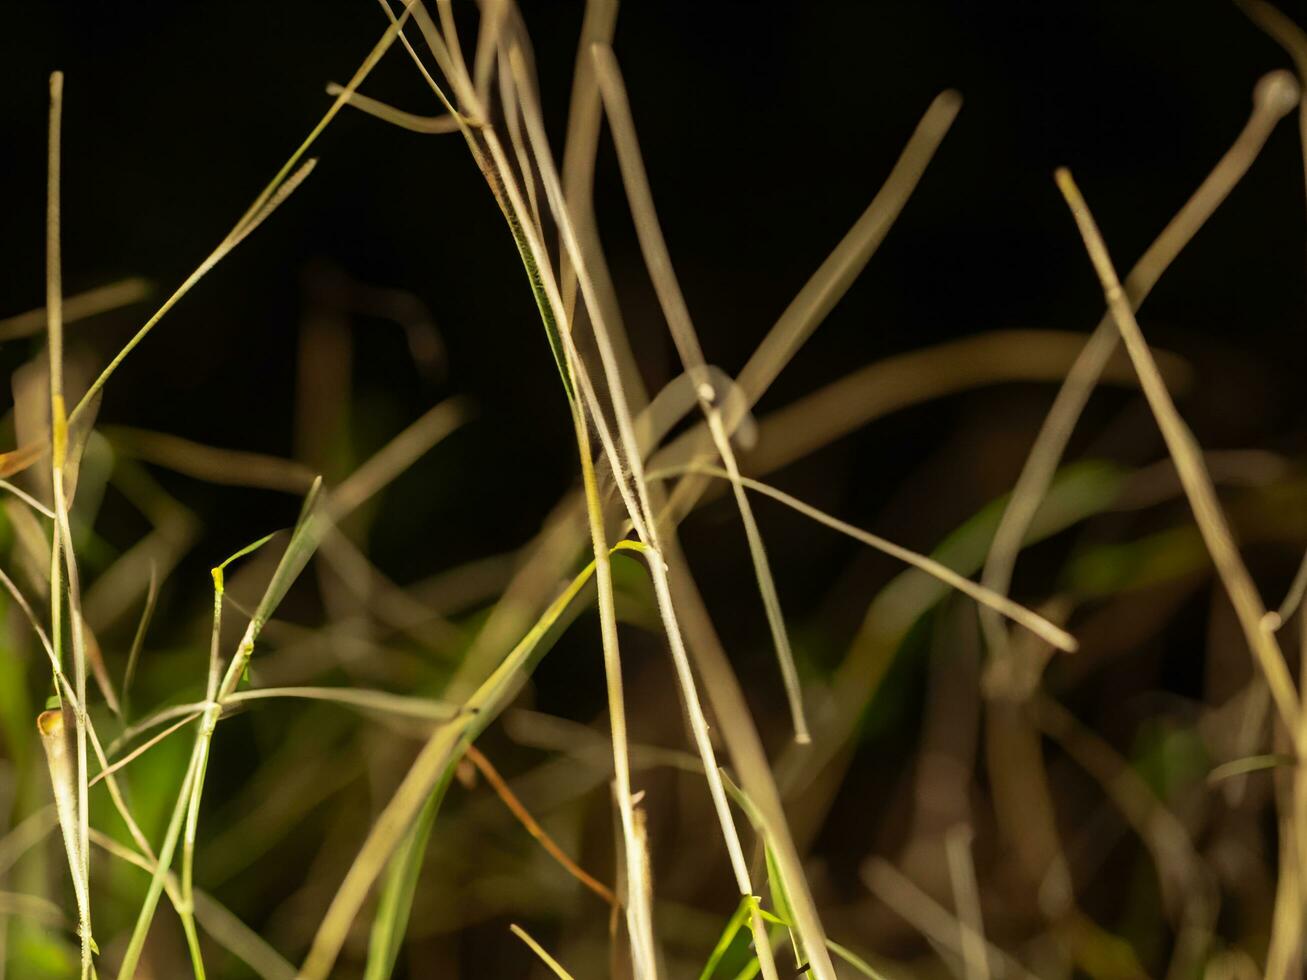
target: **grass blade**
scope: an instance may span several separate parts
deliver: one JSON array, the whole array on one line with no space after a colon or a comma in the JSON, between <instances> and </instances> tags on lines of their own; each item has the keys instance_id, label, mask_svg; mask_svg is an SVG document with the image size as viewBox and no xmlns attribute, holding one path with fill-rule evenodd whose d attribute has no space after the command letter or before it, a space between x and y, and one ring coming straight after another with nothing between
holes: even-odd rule
<instances>
[{"instance_id":1,"label":"grass blade","mask_svg":"<svg viewBox=\"0 0 1307 980\"><path fill-rule=\"evenodd\" d=\"M677 280L655 208L623 80L611 48L597 43L592 49L598 82L614 139L628 199L645 262L683 366L696 385L696 392L717 452L727 470L745 532L776 655L780 665L797 743L806 744L810 739L799 680L775 584L761 535L739 478L739 468L717 405L718 397L711 382L706 379L706 361L683 294Z\"/></svg>"},{"instance_id":2,"label":"grass blade","mask_svg":"<svg viewBox=\"0 0 1307 980\"><path fill-rule=\"evenodd\" d=\"M513 924L509 927L515 936L521 939L550 970L561 980L573 980L570 974L520 926Z\"/></svg>"},{"instance_id":3,"label":"grass blade","mask_svg":"<svg viewBox=\"0 0 1307 980\"><path fill-rule=\"evenodd\" d=\"M999 592L1008 592L1020 546L1059 464L1079 418L1117 343L1117 330L1110 313L1104 315L1067 374L1031 448L994 537L981 579L986 586ZM1251 167L1275 127L1297 101L1300 88L1286 71L1264 75L1255 88L1252 113L1235 142L1150 246L1127 277L1125 288L1131 307L1138 309L1157 282ZM982 613L982 624L989 647L1001 653L1006 647L1006 634L993 616Z\"/></svg>"},{"instance_id":4,"label":"grass blade","mask_svg":"<svg viewBox=\"0 0 1307 980\"><path fill-rule=\"evenodd\" d=\"M591 562L573 579L484 683L464 702L464 721L439 728L427 743L371 829L322 920L301 968L301 980L324 980L328 977L347 933L367 894L412 826L418 814L433 799L438 806L464 744L470 744L512 700L540 658L546 653L574 602L594 576L595 562ZM622 542L613 551L640 550L640 546Z\"/></svg>"},{"instance_id":5,"label":"grass blade","mask_svg":"<svg viewBox=\"0 0 1307 980\"><path fill-rule=\"evenodd\" d=\"M1179 415L1144 338L1117 276L1098 228L1068 170L1057 171L1057 183L1071 209L1105 293L1109 309L1137 371L1146 396L1165 441L1214 564L1237 615L1246 640L1267 681L1276 707L1289 730L1297 734L1300 706L1286 662L1272 631L1262 628L1267 611L1240 556L1195 439Z\"/></svg>"}]
</instances>

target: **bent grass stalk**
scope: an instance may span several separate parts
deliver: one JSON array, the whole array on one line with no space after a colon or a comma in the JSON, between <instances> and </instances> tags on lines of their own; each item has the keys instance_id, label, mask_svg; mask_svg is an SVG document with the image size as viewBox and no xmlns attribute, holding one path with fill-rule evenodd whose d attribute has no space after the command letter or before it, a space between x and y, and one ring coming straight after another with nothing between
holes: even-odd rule
<instances>
[{"instance_id":1,"label":"bent grass stalk","mask_svg":"<svg viewBox=\"0 0 1307 980\"><path fill-rule=\"evenodd\" d=\"M539 824L518 798L490 761L474 745L468 744L465 754L517 820L548 854L574 878L610 906L621 905L614 892L583 869L567 854Z\"/></svg>"},{"instance_id":2,"label":"bent grass stalk","mask_svg":"<svg viewBox=\"0 0 1307 980\"><path fill-rule=\"evenodd\" d=\"M910 565L1016 622L1064 652L1075 652L1078 646L1073 636L1043 617L995 592L973 582L937 560L910 550L838 519L765 483L746 477L734 476L719 468L702 464L651 471L650 479L667 479L687 473L697 473L725 480L737 479L741 485L771 498L818 522Z\"/></svg>"},{"instance_id":3,"label":"bent grass stalk","mask_svg":"<svg viewBox=\"0 0 1307 980\"><path fill-rule=\"evenodd\" d=\"M1110 312L1105 314L1071 367L1037 435L996 530L982 575L983 584L998 592L1008 592L1019 550L1063 455L1076 424L1117 343L1117 328ZM1273 130L1298 101L1299 87L1289 73L1277 70L1262 77L1254 88L1252 113L1234 143L1141 257L1127 277L1124 292L1131 309L1138 309L1161 277L1252 166ZM982 628L991 651L1001 654L1007 649L1007 636L995 617L982 611Z\"/></svg>"},{"instance_id":4,"label":"bent grass stalk","mask_svg":"<svg viewBox=\"0 0 1307 980\"><path fill-rule=\"evenodd\" d=\"M960 110L963 99L956 91L948 90L936 97L925 112L882 186L863 213L777 319L739 373L737 382L750 405L755 404L847 291L881 245L922 177ZM704 480L692 475L672 492L670 509L675 512L686 510L703 490ZM701 437L701 447L710 440Z\"/></svg>"},{"instance_id":5,"label":"bent grass stalk","mask_svg":"<svg viewBox=\"0 0 1307 980\"><path fill-rule=\"evenodd\" d=\"M747 540L773 643L782 673L797 743L806 744L810 739L798 675L775 584L759 529L740 482L738 463L722 421L713 385L705 377L707 364L683 294L678 283L655 208L625 88L614 54L609 46L597 44L591 48L599 86L616 147L628 199L647 268L683 366L691 378L715 448L728 471Z\"/></svg>"}]
</instances>

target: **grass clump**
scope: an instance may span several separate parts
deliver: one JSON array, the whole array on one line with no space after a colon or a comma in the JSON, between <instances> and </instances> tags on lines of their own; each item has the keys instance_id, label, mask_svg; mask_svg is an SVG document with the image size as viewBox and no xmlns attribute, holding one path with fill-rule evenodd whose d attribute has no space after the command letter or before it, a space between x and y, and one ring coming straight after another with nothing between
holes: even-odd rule
<instances>
[{"instance_id":1,"label":"grass clump","mask_svg":"<svg viewBox=\"0 0 1307 980\"><path fill-rule=\"evenodd\" d=\"M6 569L0 571L11 634L0 713L18 792L0 842L0 962L14 975L326 978L436 975L450 931L490 927L521 942L505 960L559 977L866 977L1130 976L1291 976L1302 958L1307 867L1307 705L1283 631L1302 606L1304 563L1280 603L1267 603L1240 544L1241 532L1283 540L1277 516L1303 496L1289 464L1250 451L1205 451L1172 392L1195 374L1180 356L1152 349L1136 316L1147 296L1248 172L1302 93L1287 71L1263 77L1242 133L1122 281L1070 171L1055 175L1100 282L1107 309L1094 332L1000 330L893 356L755 419L770 389L867 267L905 209L963 107L951 89L932 100L870 203L734 372L710 362L659 215L615 41L616 3L590 0L580 32L563 154L556 160L523 13L506 0L463 11L447 0L383 2L378 39L315 126L216 246L110 358L89 373L66 350L65 323L143 300L148 285L136 278L64 298L61 195L63 75L50 77L45 309L0 320L0 340L45 336L14 385L13 448L0 455ZM400 483L456 442L476 411L462 396L438 402L358 463L344 424L326 424L303 459L215 446L184 436L98 422L123 365L208 274L287 205L317 164L308 152L345 107L418 138L456 136L503 217L554 364L578 478L536 536L511 555L476 560L425 582L399 584L368 546ZM763 479L877 418L903 407L1011 380L1061 384L1012 487L924 553L841 518ZM1183 600L1210 571L1233 618L1212 650L1236 646L1256 668L1235 696L1163 712L1211 771L1149 782L1149 761L1067 707L1118 639L1130 650L1171 622L1163 599ZM774 502L905 566L853 601L852 634L823 663L794 628L785 548L767 542ZM300 497L299 517L210 565L203 629L173 599L201 524L154 471L225 488ZM910 764L880 762L858 804L907 828L892 848L867 830L841 885L813 856L866 748L863 719L882 696L909 699L914 682L925 690ZM606 128L642 268L677 360L667 385L651 390L594 203ZM760 610L767 657L728 652L698 581L694 515L728 493L748 557L731 571ZM1065 460L1094 391L1107 384L1140 390L1166 450L1161 461ZM542 661L561 640L589 629L593 610L603 679L588 725L529 710ZM1259 925L1234 935L1221 916L1232 883L1202 837L1214 825L1228 844L1267 816L1276 824ZM333 322L307 325L300 384L327 388L350 375L352 353ZM404 55L433 104L416 113L361 92L388 52ZM432 350L411 301L338 284L334 299L395 318ZM1133 915L1102 901L1100 874L1132 834ZM1303 35L1264 3L1248 12L1305 65ZM140 543L116 548L115 494L152 525ZM477 478L511 487L530 479L513 457ZM157 640L162 602L181 641L173 653ZM1016 574L1019 558L1049 570L1033 589ZM1163 532L1150 525L1156 508L1182 500ZM451 969L485 977L502 968L475 961ZM572 678L568 693L584 705L588 684Z\"/></svg>"}]
</instances>

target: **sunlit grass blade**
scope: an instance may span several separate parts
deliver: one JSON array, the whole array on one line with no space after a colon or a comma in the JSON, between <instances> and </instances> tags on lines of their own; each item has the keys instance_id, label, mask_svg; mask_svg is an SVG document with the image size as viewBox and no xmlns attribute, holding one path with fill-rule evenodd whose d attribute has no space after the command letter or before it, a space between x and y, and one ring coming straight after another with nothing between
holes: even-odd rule
<instances>
[{"instance_id":1,"label":"sunlit grass blade","mask_svg":"<svg viewBox=\"0 0 1307 980\"><path fill-rule=\"evenodd\" d=\"M668 584L667 567L660 550L632 418L608 332L563 199L559 178L552 161L536 94L526 74L520 50L510 47L508 54L523 101L523 111L531 144L552 212L577 273L578 282L592 320L609 399L617 424L622 453L605 437L604 446L620 488L625 487L627 470L635 499L623 489L627 515L650 550L648 567L693 739L704 763L706 780L740 895L752 894L748 869L720 779L706 721ZM606 436L602 416L569 333L562 334L572 375L581 382L581 391L602 438ZM765 936L758 936L759 954L766 980L776 977ZM550 307L561 322L557 284L548 278L544 279ZM815 969L819 978L833 977L833 969L820 962ZM578 443L586 457L584 430L578 427ZM598 537L595 542L596 558L600 553ZM602 574L599 578L601 590L605 584Z\"/></svg>"}]
</instances>

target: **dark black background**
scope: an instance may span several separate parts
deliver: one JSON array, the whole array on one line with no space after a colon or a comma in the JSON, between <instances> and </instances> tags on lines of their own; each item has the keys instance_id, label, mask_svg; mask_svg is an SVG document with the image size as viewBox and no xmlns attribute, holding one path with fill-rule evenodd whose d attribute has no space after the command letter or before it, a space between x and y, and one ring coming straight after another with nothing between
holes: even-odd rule
<instances>
[{"instance_id":1,"label":"dark black background","mask_svg":"<svg viewBox=\"0 0 1307 980\"><path fill-rule=\"evenodd\" d=\"M660 215L709 359L734 373L793 294L871 199L931 97L948 86L964 93L963 111L909 206L864 275L761 403L764 411L884 355L1002 326L1088 330L1101 311L1098 287L1050 174L1058 164L1072 167L1123 270L1137 257L1241 129L1257 77L1287 60L1231 3L1052 3L625 3L614 46L625 70ZM459 138L414 136L345 110L318 143L319 169L294 199L183 301L118 373L102 406L101 421L150 427L219 445L289 455L293 450L294 358L305 268L327 262L363 282L412 290L429 304L450 353L444 381L424 380L410 364L399 332L365 320L358 327L356 447L364 455L439 397L462 392L477 406L478 420L397 486L369 544L401 582L526 540L576 472L562 395L510 237ZM3 310L36 307L43 297L43 201L47 72L65 71L64 256L69 293L128 275L147 275L163 295L201 260L328 106L324 83L347 79L385 27L379 8L358 2L5 4L0 29L5 210ZM1290 122L1278 129L1262 159L1151 296L1142 321L1151 338L1194 359L1202 382L1183 406L1207 444L1298 448L1304 295L1303 192L1297 141ZM907 410L807 460L783 478L843 515L921 548L1011 483L1051 391L1012 385ZM606 140L600 162L598 213L647 381L660 385L676 368L632 235ZM772 530L792 608L814 610L830 592L833 568L855 569L837 595L858 594L893 567L783 521ZM196 566L291 518L296 504L279 494L211 489L179 478L168 483L211 523ZM547 115L559 147L582 5L550 2L522 5L534 38ZM421 113L438 109L397 48L362 89ZM74 327L74 344L105 360L147 314L143 306ZM1081 442L1129 408L1126 395L1098 397ZM0 350L6 368L31 353L23 341ZM926 509L922 489L949 487Z\"/></svg>"}]
</instances>

